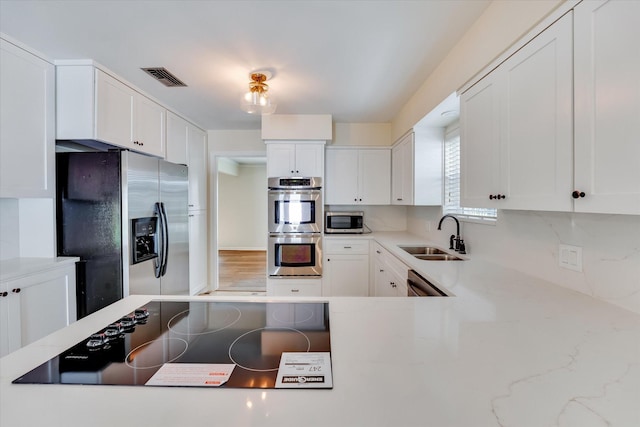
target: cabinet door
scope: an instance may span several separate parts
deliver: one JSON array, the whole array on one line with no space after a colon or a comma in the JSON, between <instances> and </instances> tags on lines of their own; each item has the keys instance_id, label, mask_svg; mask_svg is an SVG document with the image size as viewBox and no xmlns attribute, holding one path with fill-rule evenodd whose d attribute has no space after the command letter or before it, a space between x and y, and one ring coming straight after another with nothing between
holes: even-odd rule
<instances>
[{"instance_id":1,"label":"cabinet door","mask_svg":"<svg viewBox=\"0 0 640 427\"><path fill-rule=\"evenodd\" d=\"M413 149L414 133L410 132L400 142L393 147L392 152L392 193L391 198L392 204L401 205L409 205L413 204L413 175L414 171L413 166Z\"/></svg>"},{"instance_id":2,"label":"cabinet door","mask_svg":"<svg viewBox=\"0 0 640 427\"><path fill-rule=\"evenodd\" d=\"M307 143L305 144L296 144L295 149L295 174L299 176L314 177L322 177L324 170L324 145L320 144L315 144Z\"/></svg>"},{"instance_id":3,"label":"cabinet door","mask_svg":"<svg viewBox=\"0 0 640 427\"><path fill-rule=\"evenodd\" d=\"M573 124L572 15L567 14L531 41L502 64L497 70L501 90L500 97L501 184L499 192L507 197L495 206L512 209L569 211L572 207L571 198L573 154L572 150ZM472 156L468 161L473 163L476 157Z\"/></svg>"},{"instance_id":4,"label":"cabinet door","mask_svg":"<svg viewBox=\"0 0 640 427\"><path fill-rule=\"evenodd\" d=\"M208 232L207 223L207 211L189 211L189 283L190 295L195 295L205 289L208 284L208 272L207 268L208 264L207 239Z\"/></svg>"},{"instance_id":5,"label":"cabinet door","mask_svg":"<svg viewBox=\"0 0 640 427\"><path fill-rule=\"evenodd\" d=\"M134 99L136 92L116 79L99 70L96 70L96 139L128 148L139 150L138 146L133 144L133 117Z\"/></svg>"},{"instance_id":6,"label":"cabinet door","mask_svg":"<svg viewBox=\"0 0 640 427\"><path fill-rule=\"evenodd\" d=\"M187 132L188 122L170 111L167 111L167 126L166 149L166 160L173 163L187 165Z\"/></svg>"},{"instance_id":7,"label":"cabinet door","mask_svg":"<svg viewBox=\"0 0 640 427\"><path fill-rule=\"evenodd\" d=\"M327 255L324 272L323 285L323 296L368 296L369 278L369 256L360 254L341 254L339 255Z\"/></svg>"},{"instance_id":8,"label":"cabinet door","mask_svg":"<svg viewBox=\"0 0 640 427\"><path fill-rule=\"evenodd\" d=\"M267 146L267 173L268 177L276 177L291 176L295 175L295 145L286 143L269 143Z\"/></svg>"},{"instance_id":9,"label":"cabinet door","mask_svg":"<svg viewBox=\"0 0 640 427\"><path fill-rule=\"evenodd\" d=\"M71 266L29 276L4 283L1 290L7 292L7 297L0 297L0 318L2 325L0 332L0 356L16 350L68 325L76 320L76 289L75 266Z\"/></svg>"},{"instance_id":10,"label":"cabinet door","mask_svg":"<svg viewBox=\"0 0 640 427\"><path fill-rule=\"evenodd\" d=\"M0 358L20 348L20 339L19 320L14 318L13 313L16 313L16 304L19 311L19 297L13 294L9 288L4 285L0 285Z\"/></svg>"},{"instance_id":11,"label":"cabinet door","mask_svg":"<svg viewBox=\"0 0 640 427\"><path fill-rule=\"evenodd\" d=\"M640 1L584 1L575 7L575 54L575 190L586 193L584 197L574 201L575 211L640 215L640 50L637 45L640 38Z\"/></svg>"},{"instance_id":12,"label":"cabinet door","mask_svg":"<svg viewBox=\"0 0 640 427\"><path fill-rule=\"evenodd\" d=\"M381 262L377 262L375 267L374 274L374 278L375 296L380 297L393 297L397 296L397 288L393 286L395 284L392 277L392 273L390 269L386 263Z\"/></svg>"},{"instance_id":13,"label":"cabinet door","mask_svg":"<svg viewBox=\"0 0 640 427\"><path fill-rule=\"evenodd\" d=\"M139 94L135 95L135 106L133 143L137 150L164 158L165 154L166 139L165 134L166 109L158 104Z\"/></svg>"},{"instance_id":14,"label":"cabinet door","mask_svg":"<svg viewBox=\"0 0 640 427\"><path fill-rule=\"evenodd\" d=\"M358 179L359 187L358 196L359 202L368 205L388 205L390 200L391 176L391 154L389 150L381 150L363 149L358 151L358 166L359 172ZM345 185L343 181L340 185Z\"/></svg>"},{"instance_id":15,"label":"cabinet door","mask_svg":"<svg viewBox=\"0 0 640 427\"><path fill-rule=\"evenodd\" d=\"M189 184L189 200L188 204L190 210L199 210L207 208L207 184L208 180L207 171L207 134L189 123L188 130L188 138L187 145Z\"/></svg>"},{"instance_id":16,"label":"cabinet door","mask_svg":"<svg viewBox=\"0 0 640 427\"><path fill-rule=\"evenodd\" d=\"M358 150L354 149L326 149L326 168L324 188L325 188L325 204L330 205L352 205L357 203L358 193Z\"/></svg>"},{"instance_id":17,"label":"cabinet door","mask_svg":"<svg viewBox=\"0 0 640 427\"><path fill-rule=\"evenodd\" d=\"M55 162L54 158L55 138L55 86L53 65L10 43L0 39L0 197L14 198L29 197L53 197L55 190Z\"/></svg>"},{"instance_id":18,"label":"cabinet door","mask_svg":"<svg viewBox=\"0 0 640 427\"><path fill-rule=\"evenodd\" d=\"M495 194L499 192L500 168L499 111L497 80L496 73L491 73L461 95L460 127L461 197L461 206L470 207L493 208L497 207L489 198L489 194Z\"/></svg>"},{"instance_id":19,"label":"cabinet door","mask_svg":"<svg viewBox=\"0 0 640 427\"><path fill-rule=\"evenodd\" d=\"M76 289L75 271L73 267L68 269L63 269L53 274L44 276L40 282L30 286L22 287L20 294L20 319L21 345L24 346L68 325L76 320L75 293Z\"/></svg>"}]
</instances>

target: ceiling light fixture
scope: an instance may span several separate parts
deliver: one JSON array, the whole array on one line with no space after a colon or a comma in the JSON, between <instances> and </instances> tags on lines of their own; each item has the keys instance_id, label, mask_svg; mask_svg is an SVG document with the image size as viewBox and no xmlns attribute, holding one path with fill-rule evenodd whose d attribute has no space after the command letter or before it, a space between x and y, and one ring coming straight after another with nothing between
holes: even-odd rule
<instances>
[{"instance_id":1,"label":"ceiling light fixture","mask_svg":"<svg viewBox=\"0 0 640 427\"><path fill-rule=\"evenodd\" d=\"M256 71L249 74L251 81L249 84L249 91L244 96L241 103L241 108L246 112L252 114L263 114L261 115L271 114L275 112L277 106L276 104L272 104L268 94L269 87L265 82L272 76L268 71Z\"/></svg>"}]
</instances>

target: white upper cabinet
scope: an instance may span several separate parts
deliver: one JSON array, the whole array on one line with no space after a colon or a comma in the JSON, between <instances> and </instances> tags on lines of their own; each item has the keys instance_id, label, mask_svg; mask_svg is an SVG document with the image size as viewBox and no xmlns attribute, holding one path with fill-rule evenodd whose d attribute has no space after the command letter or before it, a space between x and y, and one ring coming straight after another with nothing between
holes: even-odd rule
<instances>
[{"instance_id":1,"label":"white upper cabinet","mask_svg":"<svg viewBox=\"0 0 640 427\"><path fill-rule=\"evenodd\" d=\"M164 158L165 157L166 137L165 133L166 125L166 109L153 101L141 95L136 93L134 100L133 131L132 141L137 147L133 149Z\"/></svg>"},{"instance_id":2,"label":"white upper cabinet","mask_svg":"<svg viewBox=\"0 0 640 427\"><path fill-rule=\"evenodd\" d=\"M299 143L289 142L279 143L267 141L267 173L268 177L284 177L291 176L322 177L324 170L324 143L309 143L305 142Z\"/></svg>"},{"instance_id":3,"label":"white upper cabinet","mask_svg":"<svg viewBox=\"0 0 640 427\"><path fill-rule=\"evenodd\" d=\"M325 197L325 203L329 205L388 205L390 196L390 178L391 169L390 150L386 148L349 148L327 147L326 152Z\"/></svg>"},{"instance_id":4,"label":"white upper cabinet","mask_svg":"<svg viewBox=\"0 0 640 427\"><path fill-rule=\"evenodd\" d=\"M501 188L500 175L499 102L498 104L497 74L489 74L463 94L460 98L460 125L461 145L460 149L461 183L461 205L468 207L490 208L495 206L493 199L489 200L489 194Z\"/></svg>"},{"instance_id":5,"label":"white upper cabinet","mask_svg":"<svg viewBox=\"0 0 640 427\"><path fill-rule=\"evenodd\" d=\"M169 111L167 113L167 127L166 160L173 163L180 164L187 164L187 135L189 123L179 116Z\"/></svg>"},{"instance_id":6,"label":"white upper cabinet","mask_svg":"<svg viewBox=\"0 0 640 427\"><path fill-rule=\"evenodd\" d=\"M413 190L412 177L414 172L413 165L413 147L414 133L410 132L394 145L392 149L392 189L391 200L392 204L401 205L411 205L413 201Z\"/></svg>"},{"instance_id":7,"label":"white upper cabinet","mask_svg":"<svg viewBox=\"0 0 640 427\"><path fill-rule=\"evenodd\" d=\"M575 189L577 198L574 203L575 211L640 215L640 1L612 1L584 1L575 7L574 51L575 79Z\"/></svg>"},{"instance_id":8,"label":"white upper cabinet","mask_svg":"<svg viewBox=\"0 0 640 427\"><path fill-rule=\"evenodd\" d=\"M54 158L55 144L55 70L52 64L11 43L0 38L0 197L13 198L50 198L55 196L55 162Z\"/></svg>"},{"instance_id":9,"label":"white upper cabinet","mask_svg":"<svg viewBox=\"0 0 640 427\"><path fill-rule=\"evenodd\" d=\"M207 134L202 130L190 124L188 126L187 153L189 181L189 200L188 204L189 210L203 210L207 209L207 184L208 180L207 173Z\"/></svg>"},{"instance_id":10,"label":"white upper cabinet","mask_svg":"<svg viewBox=\"0 0 640 427\"><path fill-rule=\"evenodd\" d=\"M56 71L57 95L56 99L57 115L57 140L95 140L165 158L166 134L166 109L111 75L91 65L57 65Z\"/></svg>"},{"instance_id":11,"label":"white upper cabinet","mask_svg":"<svg viewBox=\"0 0 640 427\"><path fill-rule=\"evenodd\" d=\"M189 180L189 199L188 206L189 210L207 210L207 137L206 132L195 126L172 112L167 112L167 156L166 160L178 164L184 164L188 166Z\"/></svg>"},{"instance_id":12,"label":"white upper cabinet","mask_svg":"<svg viewBox=\"0 0 640 427\"><path fill-rule=\"evenodd\" d=\"M135 91L111 76L96 69L95 74L96 81L95 118L95 139L114 144L122 147L131 148L135 148L133 144L133 126L134 104ZM61 86L60 91L64 90L66 86ZM58 139L62 139L59 135Z\"/></svg>"},{"instance_id":13,"label":"white upper cabinet","mask_svg":"<svg viewBox=\"0 0 640 427\"><path fill-rule=\"evenodd\" d=\"M572 14L568 13L528 43L461 96L461 202L463 206L512 209L564 211L571 209L573 120L572 115L573 90L572 47Z\"/></svg>"},{"instance_id":14,"label":"white upper cabinet","mask_svg":"<svg viewBox=\"0 0 640 427\"><path fill-rule=\"evenodd\" d=\"M442 205L442 195L443 129L415 129L402 137L392 148L391 203L398 205Z\"/></svg>"}]
</instances>

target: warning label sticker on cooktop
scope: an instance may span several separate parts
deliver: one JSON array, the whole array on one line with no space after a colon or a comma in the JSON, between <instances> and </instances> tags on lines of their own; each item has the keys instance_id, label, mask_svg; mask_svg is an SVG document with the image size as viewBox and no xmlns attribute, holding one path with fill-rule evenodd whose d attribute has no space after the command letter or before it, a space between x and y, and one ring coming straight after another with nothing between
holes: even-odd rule
<instances>
[{"instance_id":1,"label":"warning label sticker on cooktop","mask_svg":"<svg viewBox=\"0 0 640 427\"><path fill-rule=\"evenodd\" d=\"M329 352L284 352L281 356L275 388L333 388L332 382L331 361Z\"/></svg>"},{"instance_id":2,"label":"warning label sticker on cooktop","mask_svg":"<svg viewBox=\"0 0 640 427\"><path fill-rule=\"evenodd\" d=\"M227 382L236 365L234 364L203 364L181 363L165 363L144 385L157 386L183 386L206 387L217 387Z\"/></svg>"}]
</instances>

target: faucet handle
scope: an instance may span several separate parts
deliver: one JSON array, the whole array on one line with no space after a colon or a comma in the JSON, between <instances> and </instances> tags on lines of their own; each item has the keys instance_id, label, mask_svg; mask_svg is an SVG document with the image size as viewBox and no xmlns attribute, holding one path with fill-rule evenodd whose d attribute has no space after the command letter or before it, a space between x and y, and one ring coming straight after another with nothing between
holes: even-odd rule
<instances>
[{"instance_id":1,"label":"faucet handle","mask_svg":"<svg viewBox=\"0 0 640 427\"><path fill-rule=\"evenodd\" d=\"M466 250L464 241L463 239L459 239L458 242L458 247L457 252L461 254L466 254Z\"/></svg>"}]
</instances>

